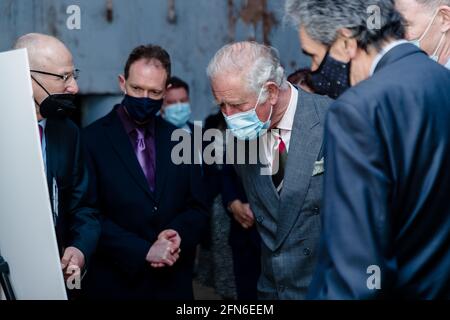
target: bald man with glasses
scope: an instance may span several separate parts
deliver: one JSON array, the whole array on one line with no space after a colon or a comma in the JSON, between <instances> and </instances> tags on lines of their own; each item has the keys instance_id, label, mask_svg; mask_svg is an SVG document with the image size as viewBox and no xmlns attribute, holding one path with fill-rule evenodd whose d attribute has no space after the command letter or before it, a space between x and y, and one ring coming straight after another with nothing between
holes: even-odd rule
<instances>
[{"instance_id":1,"label":"bald man with glasses","mask_svg":"<svg viewBox=\"0 0 450 320\"><path fill-rule=\"evenodd\" d=\"M54 37L41 34L28 34L19 38L14 45L15 49L26 48L28 52L32 82L33 92L44 160L56 233L61 257L61 265L65 276L81 275L96 247L100 233L100 226L97 215L97 211L88 199L88 174L81 146L79 128L67 117L75 107L73 101L78 91L77 79L79 72L74 66L71 53L63 43Z\"/></svg>"}]
</instances>

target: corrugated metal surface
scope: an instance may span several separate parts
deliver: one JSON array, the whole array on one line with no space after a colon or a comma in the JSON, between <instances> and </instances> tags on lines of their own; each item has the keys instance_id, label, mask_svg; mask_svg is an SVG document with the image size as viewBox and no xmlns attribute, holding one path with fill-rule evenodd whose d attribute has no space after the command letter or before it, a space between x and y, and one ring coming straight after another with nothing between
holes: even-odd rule
<instances>
[{"instance_id":1,"label":"corrugated metal surface","mask_svg":"<svg viewBox=\"0 0 450 320\"><path fill-rule=\"evenodd\" d=\"M279 49L283 62L288 72L293 71L302 62L307 63L306 59L301 57L296 31L283 24L283 8L284 0L78 0L0 0L0 51L8 50L18 36L30 32L41 32L55 35L64 41L73 52L77 67L83 71L79 83L83 95L102 95L85 101L86 111L85 122L89 122L103 112L94 109L107 109L115 96L120 94L117 82L117 75L121 73L127 56L132 48L142 43L157 43L167 49L172 56L174 73L189 82L192 88L193 118L202 120L213 111L212 98L205 70L210 59L221 46L230 41L251 39L268 42ZM78 5L81 10L81 30L68 30L66 23L69 16L66 12L69 5Z\"/></svg>"}]
</instances>

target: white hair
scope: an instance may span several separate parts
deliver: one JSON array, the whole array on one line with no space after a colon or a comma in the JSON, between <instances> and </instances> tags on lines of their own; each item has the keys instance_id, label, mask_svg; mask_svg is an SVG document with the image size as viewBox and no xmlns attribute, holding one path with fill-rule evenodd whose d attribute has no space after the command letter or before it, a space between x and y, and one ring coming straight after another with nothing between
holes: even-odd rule
<instances>
[{"instance_id":1,"label":"white hair","mask_svg":"<svg viewBox=\"0 0 450 320\"><path fill-rule=\"evenodd\" d=\"M210 62L207 69L207 75L211 80L220 74L236 74L242 77L248 90L258 95L266 83L270 81L274 82L282 89L286 89L288 85L284 69L281 65L278 52L275 48L249 41L245 41L226 45L218 51ZM268 92L266 87L261 94L261 101L264 102L268 97Z\"/></svg>"}]
</instances>

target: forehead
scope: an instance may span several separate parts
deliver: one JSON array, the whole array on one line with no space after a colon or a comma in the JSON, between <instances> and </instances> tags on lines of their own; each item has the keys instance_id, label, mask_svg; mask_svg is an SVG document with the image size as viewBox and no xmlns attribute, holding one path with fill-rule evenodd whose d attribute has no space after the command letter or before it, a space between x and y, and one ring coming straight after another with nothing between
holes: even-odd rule
<instances>
[{"instance_id":1,"label":"forehead","mask_svg":"<svg viewBox=\"0 0 450 320\"><path fill-rule=\"evenodd\" d=\"M309 53L314 53L318 50L325 46L316 41L311 38L304 27L302 25L299 29L299 35L301 43L303 49Z\"/></svg>"},{"instance_id":2,"label":"forehead","mask_svg":"<svg viewBox=\"0 0 450 320\"><path fill-rule=\"evenodd\" d=\"M415 0L396 0L395 2L397 10L399 11L408 22L415 22L416 19L422 16L427 15L429 10L428 11L427 7L420 4Z\"/></svg>"},{"instance_id":3,"label":"forehead","mask_svg":"<svg viewBox=\"0 0 450 320\"><path fill-rule=\"evenodd\" d=\"M211 80L211 84L214 96L218 102L234 102L247 99L253 95L248 91L242 77L238 75L235 75L227 73L227 74L218 75Z\"/></svg>"},{"instance_id":4,"label":"forehead","mask_svg":"<svg viewBox=\"0 0 450 320\"><path fill-rule=\"evenodd\" d=\"M183 88L179 87L181 88L171 88L167 90L166 97L169 99L184 98L188 97L188 95L187 91Z\"/></svg>"},{"instance_id":5,"label":"forehead","mask_svg":"<svg viewBox=\"0 0 450 320\"><path fill-rule=\"evenodd\" d=\"M129 75L129 81L138 84L145 86L147 85L158 86L162 88L166 86L167 76L167 72L159 61L153 60L140 59L134 63L130 66Z\"/></svg>"},{"instance_id":6,"label":"forehead","mask_svg":"<svg viewBox=\"0 0 450 320\"><path fill-rule=\"evenodd\" d=\"M36 57L33 58L38 67L47 71L52 71L57 73L68 72L73 71L73 56L67 48L63 46L60 46L55 48L51 47L46 48L37 52Z\"/></svg>"}]
</instances>

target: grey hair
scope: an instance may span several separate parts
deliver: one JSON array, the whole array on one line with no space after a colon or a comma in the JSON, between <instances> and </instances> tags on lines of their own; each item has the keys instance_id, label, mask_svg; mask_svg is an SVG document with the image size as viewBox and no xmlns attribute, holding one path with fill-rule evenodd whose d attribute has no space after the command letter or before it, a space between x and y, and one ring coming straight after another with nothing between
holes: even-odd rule
<instances>
[{"instance_id":1,"label":"grey hair","mask_svg":"<svg viewBox=\"0 0 450 320\"><path fill-rule=\"evenodd\" d=\"M403 18L395 8L394 0L287 0L285 6L286 18L292 22L298 27L302 26L311 38L329 47L337 40L340 30L346 28L352 31L354 37L358 42L358 46L365 50L372 45L377 51L381 50L383 43L389 39L400 39L404 38L405 32ZM371 28L368 24L368 19L370 16L370 10L373 6L377 6L380 10L380 28Z\"/></svg>"},{"instance_id":2,"label":"grey hair","mask_svg":"<svg viewBox=\"0 0 450 320\"><path fill-rule=\"evenodd\" d=\"M281 64L278 52L275 48L249 41L245 41L226 45L219 50L210 62L207 69L207 75L211 80L220 74L234 74L241 75L248 90L258 95L266 82L272 81L278 85L281 89L286 89L288 85L284 69ZM268 96L267 87L261 94L261 102L264 102Z\"/></svg>"},{"instance_id":3,"label":"grey hair","mask_svg":"<svg viewBox=\"0 0 450 320\"><path fill-rule=\"evenodd\" d=\"M432 11L435 11L439 6L444 5L450 6L450 0L414 0L422 6Z\"/></svg>"}]
</instances>

